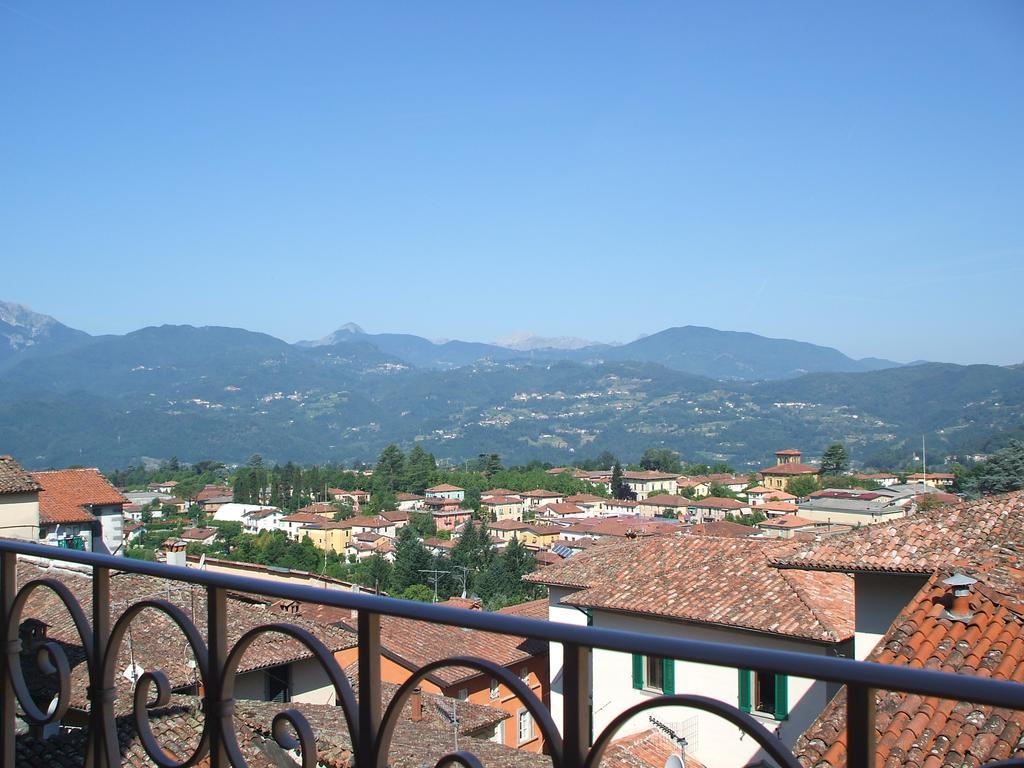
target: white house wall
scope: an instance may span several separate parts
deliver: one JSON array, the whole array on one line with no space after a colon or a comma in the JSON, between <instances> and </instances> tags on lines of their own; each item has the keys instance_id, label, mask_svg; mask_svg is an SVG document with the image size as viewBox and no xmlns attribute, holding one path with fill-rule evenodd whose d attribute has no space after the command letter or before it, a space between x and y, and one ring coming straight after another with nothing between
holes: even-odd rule
<instances>
[{"instance_id":1,"label":"white house wall","mask_svg":"<svg viewBox=\"0 0 1024 768\"><path fill-rule=\"evenodd\" d=\"M716 716L694 710L674 708L646 712L630 721L620 730L622 736L651 728L650 715L674 723L686 722L696 726L696 743L691 746L691 753L709 768L730 768L745 764L758 754L756 743L737 728ZM834 651L821 644L736 630L673 622L594 610L594 626L664 636L825 655ZM628 707L654 697L656 693L637 690L632 687L632 655L599 649L592 652L593 681L592 707L595 738L614 718ZM790 747L823 709L835 691L834 687L814 680L790 676L788 680L789 717L780 722L768 717L755 716ZM675 692L710 696L738 708L738 669L679 661L675 661ZM551 644L551 714L561 729L563 712L561 679L562 653L560 645ZM569 590L552 588L549 609L550 620L585 625L586 617L577 609L556 604ZM743 657L736 659L738 668L743 665Z\"/></svg>"},{"instance_id":2,"label":"white house wall","mask_svg":"<svg viewBox=\"0 0 1024 768\"><path fill-rule=\"evenodd\" d=\"M926 582L925 578L918 576L905 576L889 574L856 574L854 578L855 590L855 659L862 660L866 658L889 628L893 621L903 610Z\"/></svg>"}]
</instances>

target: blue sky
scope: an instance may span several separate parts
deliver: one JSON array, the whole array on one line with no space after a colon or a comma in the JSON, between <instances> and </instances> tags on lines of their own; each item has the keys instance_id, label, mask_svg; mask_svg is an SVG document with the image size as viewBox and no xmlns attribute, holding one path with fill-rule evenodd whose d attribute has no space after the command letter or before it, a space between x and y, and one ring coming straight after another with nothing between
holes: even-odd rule
<instances>
[{"instance_id":1,"label":"blue sky","mask_svg":"<svg viewBox=\"0 0 1024 768\"><path fill-rule=\"evenodd\" d=\"M1024 2L820 3L336 3L332 2L102 3L0 1L0 299L20 301L94 334L165 323L237 325L293 340L318 337L351 319L367 329L489 341L514 331L624 341L674 325L697 324L831 344L854 356L1006 363L1024 361L1024 310Z\"/></svg>"}]
</instances>

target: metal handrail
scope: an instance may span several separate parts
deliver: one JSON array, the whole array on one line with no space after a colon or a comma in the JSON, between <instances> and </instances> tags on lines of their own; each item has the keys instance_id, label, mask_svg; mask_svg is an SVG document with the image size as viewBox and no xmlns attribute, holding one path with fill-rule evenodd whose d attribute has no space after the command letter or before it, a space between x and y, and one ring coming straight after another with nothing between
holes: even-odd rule
<instances>
[{"instance_id":1,"label":"metal handrail","mask_svg":"<svg viewBox=\"0 0 1024 768\"><path fill-rule=\"evenodd\" d=\"M873 764L875 689L892 690L1024 710L1024 684L987 678L793 652L666 637L532 619L514 615L476 611L360 593L298 585L11 540L0 540L2 625L7 634L7 663L1 666L0 726L6 736L8 725L13 730L13 667L18 634L11 611L16 595L11 579L17 554L79 564L94 568L94 644L105 660L118 649L106 647L111 635L109 617L97 613L109 608L109 571L135 573L204 586L208 595L208 626L206 698L215 700L210 729L210 764L220 765L239 756L223 752L224 730L232 727L230 717L216 714L226 703L218 699L222 688L232 689L228 679L220 679L228 657L225 633L225 595L230 592L250 593L358 611L360 690L357 713L348 711L358 766L381 768L387 758L372 751L383 726L380 699L380 616L391 616L561 643L565 649L565 696L564 747L551 755L556 768L580 768L595 764L595 755L588 755L590 718L586 705L591 677L586 661L588 648L657 656L726 667L758 670L847 684L848 762L853 767ZM112 680L103 681L98 657L90 673L95 731L117 742L111 728L113 713L109 699ZM103 753L102 745L96 745L96 756ZM114 759L108 743L105 755ZM302 716L291 709L288 717Z\"/></svg>"}]
</instances>

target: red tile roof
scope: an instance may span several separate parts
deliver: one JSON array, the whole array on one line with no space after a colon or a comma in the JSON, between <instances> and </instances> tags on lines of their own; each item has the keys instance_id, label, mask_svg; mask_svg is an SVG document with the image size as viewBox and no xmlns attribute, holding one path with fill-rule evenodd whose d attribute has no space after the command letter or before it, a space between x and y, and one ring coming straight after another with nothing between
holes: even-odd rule
<instances>
[{"instance_id":1,"label":"red tile roof","mask_svg":"<svg viewBox=\"0 0 1024 768\"><path fill-rule=\"evenodd\" d=\"M1024 490L971 502L914 513L890 523L862 527L813 545L806 546L779 558L779 565L822 570L895 572L928 575L943 567L967 567L975 571L988 568L994 560L1019 568L1024 566Z\"/></svg>"},{"instance_id":2,"label":"red tile roof","mask_svg":"<svg viewBox=\"0 0 1024 768\"><path fill-rule=\"evenodd\" d=\"M650 506L675 507L678 508L687 507L693 504L693 500L687 498L679 495L666 495L651 496L644 500L643 504Z\"/></svg>"},{"instance_id":3,"label":"red tile roof","mask_svg":"<svg viewBox=\"0 0 1024 768\"><path fill-rule=\"evenodd\" d=\"M674 474L647 470L639 471L627 471L622 473L623 479L643 482L661 480L676 480L678 476Z\"/></svg>"},{"instance_id":4,"label":"red tile roof","mask_svg":"<svg viewBox=\"0 0 1024 768\"><path fill-rule=\"evenodd\" d=\"M766 520L758 524L762 528L773 528L790 529L816 525L815 521L800 517L795 514L789 514Z\"/></svg>"},{"instance_id":5,"label":"red tile roof","mask_svg":"<svg viewBox=\"0 0 1024 768\"><path fill-rule=\"evenodd\" d=\"M218 528L191 528L184 530L181 534L181 538L190 541L202 541L216 535L218 532Z\"/></svg>"},{"instance_id":6,"label":"red tile roof","mask_svg":"<svg viewBox=\"0 0 1024 768\"><path fill-rule=\"evenodd\" d=\"M574 523L561 529L566 532L594 536L635 537L674 533L681 530L681 524L670 521L637 516L623 517L583 518Z\"/></svg>"},{"instance_id":7,"label":"red tile roof","mask_svg":"<svg viewBox=\"0 0 1024 768\"><path fill-rule=\"evenodd\" d=\"M775 452L775 456L784 455L799 456L803 453L797 449L783 449Z\"/></svg>"},{"instance_id":8,"label":"red tile roof","mask_svg":"<svg viewBox=\"0 0 1024 768\"><path fill-rule=\"evenodd\" d=\"M40 486L24 468L12 457L8 455L1 455L0 460L0 494L29 493L38 491Z\"/></svg>"},{"instance_id":9,"label":"red tile roof","mask_svg":"<svg viewBox=\"0 0 1024 768\"><path fill-rule=\"evenodd\" d=\"M543 489L535 489L528 491L518 494L522 497L535 498L560 498L564 497L564 494Z\"/></svg>"},{"instance_id":10,"label":"red tile roof","mask_svg":"<svg viewBox=\"0 0 1024 768\"><path fill-rule=\"evenodd\" d=\"M780 512L784 514L789 514L796 513L799 509L798 505L785 502L766 502L752 508L763 512Z\"/></svg>"},{"instance_id":11,"label":"red tile roof","mask_svg":"<svg viewBox=\"0 0 1024 768\"><path fill-rule=\"evenodd\" d=\"M315 502L298 509L297 513L309 513L321 515L332 515L339 511L337 507L334 504L326 502Z\"/></svg>"},{"instance_id":12,"label":"red tile roof","mask_svg":"<svg viewBox=\"0 0 1024 768\"><path fill-rule=\"evenodd\" d=\"M583 493L581 494L574 494L566 497L565 501L570 503L581 504L588 504L603 503L608 501L608 499L592 494Z\"/></svg>"},{"instance_id":13,"label":"red tile roof","mask_svg":"<svg viewBox=\"0 0 1024 768\"><path fill-rule=\"evenodd\" d=\"M759 531L754 527L724 520L696 524L688 526L683 532L690 535L742 538L760 535Z\"/></svg>"},{"instance_id":14,"label":"red tile roof","mask_svg":"<svg viewBox=\"0 0 1024 768\"><path fill-rule=\"evenodd\" d=\"M40 524L77 523L88 523L96 520L87 507L106 505L124 505L128 500L110 484L96 468L43 471L31 473L33 478L42 488L39 494Z\"/></svg>"},{"instance_id":15,"label":"red tile roof","mask_svg":"<svg viewBox=\"0 0 1024 768\"><path fill-rule=\"evenodd\" d=\"M853 580L846 575L797 572L771 567L770 555L793 545L778 540L726 538L673 535L630 540L582 552L562 562L526 576L525 581L580 589L561 600L565 604L726 626L827 642L838 642L850 638L854 631Z\"/></svg>"},{"instance_id":16,"label":"red tile roof","mask_svg":"<svg viewBox=\"0 0 1024 768\"><path fill-rule=\"evenodd\" d=\"M449 484L440 484L426 489L427 492L451 492L464 491L464 489L460 487Z\"/></svg>"},{"instance_id":17,"label":"red tile roof","mask_svg":"<svg viewBox=\"0 0 1024 768\"><path fill-rule=\"evenodd\" d=\"M605 751L600 762L601 768L663 768L671 756L679 756L680 747L657 728L650 729L619 738L611 742ZM704 766L687 753L685 762L686 768L702 768Z\"/></svg>"},{"instance_id":18,"label":"red tile roof","mask_svg":"<svg viewBox=\"0 0 1024 768\"><path fill-rule=\"evenodd\" d=\"M416 668L448 656L464 655L480 657L506 667L518 664L537 655L547 655L547 643L526 638L388 616L381 616L381 641L385 651ZM479 675L479 671L458 667L445 667L432 674L441 685L448 686ZM499 613L509 613L530 618L547 619L547 599L543 599L503 609Z\"/></svg>"},{"instance_id":19,"label":"red tile roof","mask_svg":"<svg viewBox=\"0 0 1024 768\"><path fill-rule=\"evenodd\" d=\"M575 504L566 502L555 502L542 505L536 509L539 515L549 514L552 515L567 515L582 514L586 511Z\"/></svg>"},{"instance_id":20,"label":"red tile roof","mask_svg":"<svg viewBox=\"0 0 1024 768\"><path fill-rule=\"evenodd\" d=\"M1024 682L1024 606L1020 604L1021 584L1009 598L983 582L974 585L969 603L974 616L965 621L953 620L946 613L951 601L939 575L933 576L895 621L867 661ZM1024 712L902 693L883 692L876 695L876 765L933 768L941 766L976 766L990 761L1024 758ZM844 688L797 741L795 751L802 765L811 768L841 768L847 764L845 708L846 692Z\"/></svg>"},{"instance_id":21,"label":"red tile roof","mask_svg":"<svg viewBox=\"0 0 1024 768\"><path fill-rule=\"evenodd\" d=\"M702 508L725 509L739 509L749 507L749 504L733 499L721 497L714 497L710 496L699 499L689 501L688 506Z\"/></svg>"}]
</instances>

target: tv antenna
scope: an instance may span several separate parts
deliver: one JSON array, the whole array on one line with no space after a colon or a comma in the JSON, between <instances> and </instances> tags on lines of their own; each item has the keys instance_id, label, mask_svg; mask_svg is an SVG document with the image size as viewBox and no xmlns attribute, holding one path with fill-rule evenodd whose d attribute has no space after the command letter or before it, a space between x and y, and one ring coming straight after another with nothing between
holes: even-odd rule
<instances>
[{"instance_id":1,"label":"tv antenna","mask_svg":"<svg viewBox=\"0 0 1024 768\"><path fill-rule=\"evenodd\" d=\"M442 575L446 575L450 574L450 571L437 569L419 569L421 573L429 574L428 578L433 585L433 602L438 602L438 585Z\"/></svg>"},{"instance_id":2,"label":"tv antenna","mask_svg":"<svg viewBox=\"0 0 1024 768\"><path fill-rule=\"evenodd\" d=\"M453 568L461 572L462 590L461 596L463 599L467 598L467 585L469 568L464 566L454 565Z\"/></svg>"},{"instance_id":3,"label":"tv antenna","mask_svg":"<svg viewBox=\"0 0 1024 768\"><path fill-rule=\"evenodd\" d=\"M678 756L679 766L674 766L674 760L670 757L666 763L664 768L685 768L686 764L686 748L688 745L688 740L668 725L658 720L654 717L650 716L649 721L653 726L668 736L668 738L677 744L680 749L680 755Z\"/></svg>"}]
</instances>

